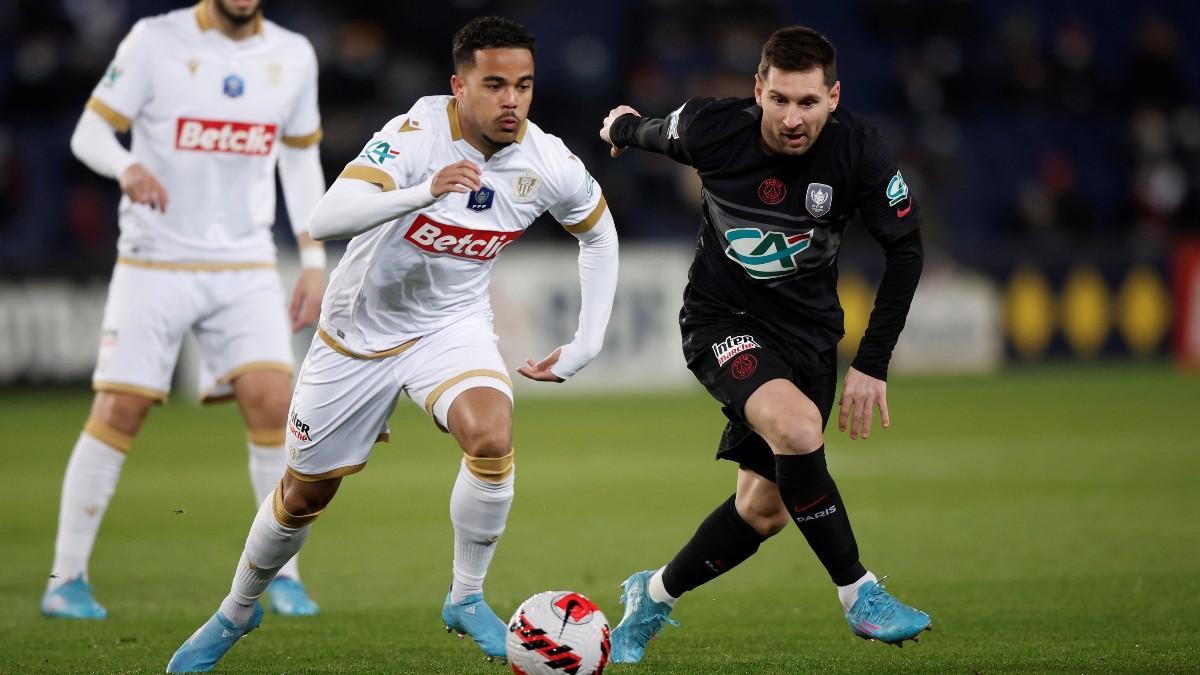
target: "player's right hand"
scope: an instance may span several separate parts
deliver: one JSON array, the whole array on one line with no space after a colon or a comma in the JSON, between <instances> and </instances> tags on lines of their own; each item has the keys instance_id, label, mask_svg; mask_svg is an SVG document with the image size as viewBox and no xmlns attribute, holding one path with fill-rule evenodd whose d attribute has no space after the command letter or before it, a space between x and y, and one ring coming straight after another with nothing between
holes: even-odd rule
<instances>
[{"instance_id":1,"label":"player's right hand","mask_svg":"<svg viewBox=\"0 0 1200 675\"><path fill-rule=\"evenodd\" d=\"M433 177L430 190L433 197L437 198L449 192L467 193L479 190L482 186L480 168L469 160L461 160L445 167L438 171Z\"/></svg>"},{"instance_id":2,"label":"player's right hand","mask_svg":"<svg viewBox=\"0 0 1200 675\"><path fill-rule=\"evenodd\" d=\"M620 105L610 111L604 120L600 132L600 136L606 143L610 144L610 154L614 159L624 152L625 148L618 148L613 143L610 136L612 124L620 117L626 114L633 114L640 117L640 113L630 106L626 105Z\"/></svg>"},{"instance_id":3,"label":"player's right hand","mask_svg":"<svg viewBox=\"0 0 1200 675\"><path fill-rule=\"evenodd\" d=\"M165 213L168 201L167 191L148 169L139 163L135 163L127 168L120 177L119 182L122 191L135 203L146 204L152 208Z\"/></svg>"}]
</instances>

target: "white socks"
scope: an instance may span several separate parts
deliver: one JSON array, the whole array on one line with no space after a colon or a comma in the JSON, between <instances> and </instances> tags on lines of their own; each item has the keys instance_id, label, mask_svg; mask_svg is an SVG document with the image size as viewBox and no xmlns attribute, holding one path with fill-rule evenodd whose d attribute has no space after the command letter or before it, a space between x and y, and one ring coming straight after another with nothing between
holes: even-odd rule
<instances>
[{"instance_id":1,"label":"white socks","mask_svg":"<svg viewBox=\"0 0 1200 675\"><path fill-rule=\"evenodd\" d=\"M657 603L664 603L669 606L673 607L678 598L670 595L666 590L662 580L664 567L657 570L652 576L647 584L648 594L651 600Z\"/></svg>"},{"instance_id":2,"label":"white socks","mask_svg":"<svg viewBox=\"0 0 1200 675\"><path fill-rule=\"evenodd\" d=\"M260 505L271 495L286 471L286 457L283 445L273 446L258 445L251 441L248 445L249 455L249 472L255 498L255 504ZM298 562L297 558L291 558L279 571L277 575L299 580Z\"/></svg>"},{"instance_id":3,"label":"white socks","mask_svg":"<svg viewBox=\"0 0 1200 675\"><path fill-rule=\"evenodd\" d=\"M280 523L275 514L275 497L271 494L261 504L253 522L234 576L230 594L225 598L220 607L222 614L238 626L245 624L252 614L255 601L262 595L268 585L280 571L281 567L300 550L311 528L311 522L299 528L287 527Z\"/></svg>"},{"instance_id":4,"label":"white socks","mask_svg":"<svg viewBox=\"0 0 1200 675\"><path fill-rule=\"evenodd\" d=\"M862 577L848 586L837 586L839 599L844 609L844 611L848 613L858 599L858 588L868 581L874 582L878 582L877 577L869 571Z\"/></svg>"},{"instance_id":5,"label":"white socks","mask_svg":"<svg viewBox=\"0 0 1200 675\"><path fill-rule=\"evenodd\" d=\"M450 499L450 515L454 530L453 582L451 589L451 602L460 602L471 594L480 592L498 540L503 533L514 495L514 472L497 484L479 479L469 471L464 460L461 464Z\"/></svg>"},{"instance_id":6,"label":"white socks","mask_svg":"<svg viewBox=\"0 0 1200 675\"><path fill-rule=\"evenodd\" d=\"M55 549L55 557L47 589L53 589L83 574L86 580L88 561L104 514L115 489L126 454L86 433L81 433L71 455L64 477L60 503L59 521Z\"/></svg>"}]
</instances>

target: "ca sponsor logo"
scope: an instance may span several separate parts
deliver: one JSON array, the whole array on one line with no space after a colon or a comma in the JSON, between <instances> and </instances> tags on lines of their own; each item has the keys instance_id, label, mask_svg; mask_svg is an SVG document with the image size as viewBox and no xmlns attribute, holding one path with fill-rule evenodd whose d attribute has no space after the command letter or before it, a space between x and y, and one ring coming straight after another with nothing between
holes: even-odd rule
<instances>
[{"instance_id":1,"label":"ca sponsor logo","mask_svg":"<svg viewBox=\"0 0 1200 675\"><path fill-rule=\"evenodd\" d=\"M265 156L271 153L276 135L276 125L187 118L179 118L177 122L176 148L182 150L209 152L219 152L257 156Z\"/></svg>"},{"instance_id":2,"label":"ca sponsor logo","mask_svg":"<svg viewBox=\"0 0 1200 675\"><path fill-rule=\"evenodd\" d=\"M478 230L440 223L420 214L403 237L416 247L433 254L450 256L483 262L493 259L501 251L522 235L522 231L509 232Z\"/></svg>"},{"instance_id":3,"label":"ca sponsor logo","mask_svg":"<svg viewBox=\"0 0 1200 675\"><path fill-rule=\"evenodd\" d=\"M358 157L364 158L376 165L382 166L387 161L393 159L399 155L400 151L392 147L390 143L380 140L369 142Z\"/></svg>"},{"instance_id":4,"label":"ca sponsor logo","mask_svg":"<svg viewBox=\"0 0 1200 675\"><path fill-rule=\"evenodd\" d=\"M722 366L732 358L737 355L748 350L761 347L752 335L744 335L740 336L727 336L723 341L710 345L718 362L718 366Z\"/></svg>"},{"instance_id":5,"label":"ca sponsor logo","mask_svg":"<svg viewBox=\"0 0 1200 675\"><path fill-rule=\"evenodd\" d=\"M759 279L770 279L789 275L797 270L796 256L809 248L815 230L797 234L787 234L780 232L766 231L756 228L734 228L724 232L728 245L725 250L726 255L743 266L749 276Z\"/></svg>"}]
</instances>

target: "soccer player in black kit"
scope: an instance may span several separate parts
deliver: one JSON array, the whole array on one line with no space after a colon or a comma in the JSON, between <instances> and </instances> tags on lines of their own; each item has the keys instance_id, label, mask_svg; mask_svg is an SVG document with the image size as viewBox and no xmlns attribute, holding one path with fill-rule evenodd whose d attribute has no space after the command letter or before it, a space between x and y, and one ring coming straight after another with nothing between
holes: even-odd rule
<instances>
[{"instance_id":1,"label":"soccer player in black kit","mask_svg":"<svg viewBox=\"0 0 1200 675\"><path fill-rule=\"evenodd\" d=\"M876 129L841 105L833 45L817 31L798 26L778 30L764 45L752 99L691 99L664 119L642 117L627 105L611 110L600 133L616 157L628 146L661 153L696 169L702 181L702 225L679 320L688 367L722 406L728 422L719 444L718 457L739 463L736 492L714 510L665 568L636 573L623 583L624 618L612 634L613 662L640 662L647 642L661 629L676 599L748 559L763 541L795 522L837 587L848 624L856 635L898 645L930 627L929 615L898 602L862 564L845 507L826 465L823 432L833 405L836 383L836 346L843 334L843 314L837 294L837 256L843 233L855 211L886 253L886 267L864 339L844 379L838 426L852 438L868 438L876 405L885 428L890 425L885 395L887 368L919 280L923 257L917 205Z\"/></svg>"}]
</instances>

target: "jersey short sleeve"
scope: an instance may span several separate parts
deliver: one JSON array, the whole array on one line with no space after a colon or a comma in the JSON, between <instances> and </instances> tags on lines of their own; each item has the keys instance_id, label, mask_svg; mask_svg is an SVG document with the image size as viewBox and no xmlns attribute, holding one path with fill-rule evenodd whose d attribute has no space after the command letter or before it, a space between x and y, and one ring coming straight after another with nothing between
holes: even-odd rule
<instances>
[{"instance_id":1,"label":"jersey short sleeve","mask_svg":"<svg viewBox=\"0 0 1200 675\"><path fill-rule=\"evenodd\" d=\"M318 71L316 57L311 45L305 40L305 48L304 76L296 104L284 126L281 142L290 147L298 148L309 147L320 142L322 135L321 123L318 102Z\"/></svg>"},{"instance_id":2,"label":"jersey short sleeve","mask_svg":"<svg viewBox=\"0 0 1200 675\"><path fill-rule=\"evenodd\" d=\"M86 107L99 115L120 132L129 130L133 120L152 94L151 70L155 60L153 52L154 38L153 30L147 20L140 20L118 46L114 59L93 91Z\"/></svg>"},{"instance_id":3,"label":"jersey short sleeve","mask_svg":"<svg viewBox=\"0 0 1200 675\"><path fill-rule=\"evenodd\" d=\"M391 120L368 141L359 154L347 165L339 177L366 181L377 185L384 191L406 188L419 183L426 179L429 149L434 131L426 116L424 106L419 106L405 114Z\"/></svg>"},{"instance_id":4,"label":"jersey short sleeve","mask_svg":"<svg viewBox=\"0 0 1200 675\"><path fill-rule=\"evenodd\" d=\"M559 170L552 184L553 200L548 209L553 217L564 226L566 230L574 234L581 234L591 229L599 220L607 207L605 199L598 184L586 169L582 161L570 154L564 146L562 150L564 158L559 165Z\"/></svg>"},{"instance_id":5,"label":"jersey short sleeve","mask_svg":"<svg viewBox=\"0 0 1200 675\"><path fill-rule=\"evenodd\" d=\"M858 173L858 189L857 200L863 223L874 237L881 242L890 243L915 230L919 224L918 209L909 187L880 134L873 127L865 126L862 133Z\"/></svg>"}]
</instances>

